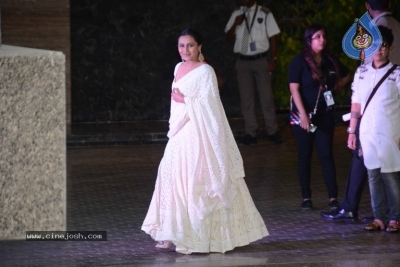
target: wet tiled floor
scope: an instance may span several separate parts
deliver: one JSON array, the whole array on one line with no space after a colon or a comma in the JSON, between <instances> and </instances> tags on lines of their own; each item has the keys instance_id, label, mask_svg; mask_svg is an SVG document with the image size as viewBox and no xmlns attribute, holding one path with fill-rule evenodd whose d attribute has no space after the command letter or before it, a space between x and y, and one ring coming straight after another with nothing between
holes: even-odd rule
<instances>
[{"instance_id":1,"label":"wet tiled floor","mask_svg":"<svg viewBox=\"0 0 400 267\"><path fill-rule=\"evenodd\" d=\"M285 145L274 145L262 138L257 145L249 146L238 145L243 157L246 174L246 181L255 203L266 223L270 236L244 247L240 247L224 254L213 253L208 254L181 255L173 251L161 251L154 248L155 243L149 236L139 229L147 211L156 177L158 165L165 147L165 143L125 146L74 146L68 148L67 163L67 213L68 230L84 231L103 230L108 232L108 240L95 242L83 241L45 241L29 242L21 240L7 241L0 241L0 266L181 266L288 266L292 267L341 266L365 266L369 267L384 266L400 266L400 234L392 234L384 232L364 232L362 223L346 224L331 224L320 219L319 213L327 208L328 201L327 192L321 176L321 170L315 154L313 161L312 183L314 210L305 212L300 210L301 198L296 173L296 153L294 139L290 128L286 126L282 128ZM345 126L337 126L335 138L335 155L340 193L338 198L342 196L351 155L346 146ZM368 189L363 194L360 213L361 217L371 215Z\"/></svg>"}]
</instances>

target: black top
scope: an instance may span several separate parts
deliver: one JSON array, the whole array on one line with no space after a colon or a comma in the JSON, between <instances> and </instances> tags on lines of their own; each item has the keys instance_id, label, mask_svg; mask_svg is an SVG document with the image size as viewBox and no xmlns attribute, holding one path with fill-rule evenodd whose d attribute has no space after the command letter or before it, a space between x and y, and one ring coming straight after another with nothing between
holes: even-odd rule
<instances>
[{"instance_id":1,"label":"black top","mask_svg":"<svg viewBox=\"0 0 400 267\"><path fill-rule=\"evenodd\" d=\"M320 85L317 81L314 80L306 62L302 54L298 54L291 62L289 66L289 83L296 83L300 84L299 90L302 100L306 112L312 112L315 107L319 89ZM323 55L320 67L326 78L324 79L328 89L333 92L334 86L336 82L336 71L333 62L325 55ZM317 112L322 112L326 110L326 102L323 94L325 90L322 90L320 96L320 98L318 103ZM347 68L338 60L339 77L345 77L349 72ZM293 102L293 110L297 112L297 108Z\"/></svg>"}]
</instances>

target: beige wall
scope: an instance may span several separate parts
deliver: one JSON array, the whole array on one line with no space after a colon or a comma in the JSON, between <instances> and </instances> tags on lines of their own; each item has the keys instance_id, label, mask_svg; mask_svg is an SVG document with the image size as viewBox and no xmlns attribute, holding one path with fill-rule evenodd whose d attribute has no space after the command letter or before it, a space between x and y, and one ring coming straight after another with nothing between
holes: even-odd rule
<instances>
[{"instance_id":1,"label":"beige wall","mask_svg":"<svg viewBox=\"0 0 400 267\"><path fill-rule=\"evenodd\" d=\"M50 50L61 51L65 54L66 60L66 115L67 125L70 126L71 122L71 67L70 52L71 48L70 35L70 5L69 0L37 0L33 1L21 0L1 0L1 32L3 44Z\"/></svg>"}]
</instances>

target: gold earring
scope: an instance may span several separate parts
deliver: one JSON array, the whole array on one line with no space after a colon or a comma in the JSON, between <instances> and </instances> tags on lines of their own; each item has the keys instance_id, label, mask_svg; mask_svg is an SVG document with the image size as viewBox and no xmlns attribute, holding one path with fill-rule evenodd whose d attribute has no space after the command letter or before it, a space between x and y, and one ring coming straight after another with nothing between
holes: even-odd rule
<instances>
[{"instance_id":1,"label":"gold earring","mask_svg":"<svg viewBox=\"0 0 400 267\"><path fill-rule=\"evenodd\" d=\"M202 53L201 54L201 50L199 50L199 54L198 59L201 63L202 62L204 61L204 57Z\"/></svg>"}]
</instances>

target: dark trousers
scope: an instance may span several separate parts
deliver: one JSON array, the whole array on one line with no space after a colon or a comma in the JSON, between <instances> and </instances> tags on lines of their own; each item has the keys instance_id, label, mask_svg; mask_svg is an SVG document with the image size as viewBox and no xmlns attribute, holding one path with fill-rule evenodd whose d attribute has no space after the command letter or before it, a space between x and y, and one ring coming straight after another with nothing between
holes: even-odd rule
<instances>
[{"instance_id":1,"label":"dark trousers","mask_svg":"<svg viewBox=\"0 0 400 267\"><path fill-rule=\"evenodd\" d=\"M301 192L303 199L310 198L312 193L310 185L311 177L311 160L313 149L314 140L315 142L318 156L322 169L324 179L328 192L329 198L337 198L338 192L336 177L336 171L332 149L335 120L332 112L325 112L316 115L313 119L313 123L318 127L314 133L309 133L297 125L293 125L293 129L295 137L298 154L298 177L301 188Z\"/></svg>"},{"instance_id":2,"label":"dark trousers","mask_svg":"<svg viewBox=\"0 0 400 267\"><path fill-rule=\"evenodd\" d=\"M364 164L363 157L358 155L358 151L356 150L352 152L352 158L350 167L347 179L347 182L344 195L342 200L340 204L341 208L348 212L352 212L358 215L359 205L364 187L368 179L368 175L367 170Z\"/></svg>"},{"instance_id":3,"label":"dark trousers","mask_svg":"<svg viewBox=\"0 0 400 267\"><path fill-rule=\"evenodd\" d=\"M245 129L246 134L250 134L253 138L256 134L258 127L255 104L256 106L255 97L256 89L258 92L258 100L260 101L265 123L266 131L269 136L277 132L277 125L276 112L270 74L267 69L268 65L268 61L267 57L254 60L241 60L239 57L236 62L236 67L242 114L244 119Z\"/></svg>"},{"instance_id":4,"label":"dark trousers","mask_svg":"<svg viewBox=\"0 0 400 267\"><path fill-rule=\"evenodd\" d=\"M344 196L340 204L341 208L346 211L355 213L356 215L358 214L359 206L364 187L368 179L368 172L366 166L365 168L363 157L359 155L360 142L359 133L359 129L361 121L361 118L360 118L356 127L357 149L352 152L352 158L347 180Z\"/></svg>"}]
</instances>

